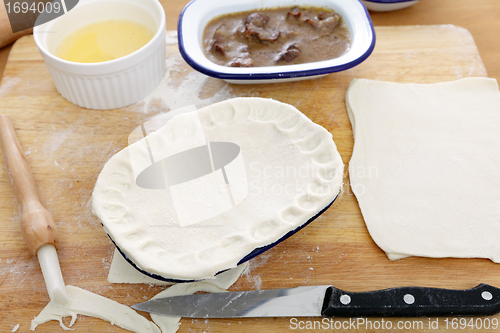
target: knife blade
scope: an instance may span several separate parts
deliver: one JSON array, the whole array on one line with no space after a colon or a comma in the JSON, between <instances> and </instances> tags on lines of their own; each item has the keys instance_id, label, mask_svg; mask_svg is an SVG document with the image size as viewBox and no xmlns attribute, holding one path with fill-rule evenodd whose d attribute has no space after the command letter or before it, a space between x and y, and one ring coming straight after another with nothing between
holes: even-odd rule
<instances>
[{"instance_id":1,"label":"knife blade","mask_svg":"<svg viewBox=\"0 0 500 333\"><path fill-rule=\"evenodd\" d=\"M187 295L155 299L131 306L134 309L162 315L196 318L230 318L253 317L395 317L475 316L483 316L492 315L500 312L500 289L486 284L481 284L471 289L461 290L421 287L402 287L364 292L347 292L331 286L307 286L288 289L279 289Z\"/></svg>"}]
</instances>

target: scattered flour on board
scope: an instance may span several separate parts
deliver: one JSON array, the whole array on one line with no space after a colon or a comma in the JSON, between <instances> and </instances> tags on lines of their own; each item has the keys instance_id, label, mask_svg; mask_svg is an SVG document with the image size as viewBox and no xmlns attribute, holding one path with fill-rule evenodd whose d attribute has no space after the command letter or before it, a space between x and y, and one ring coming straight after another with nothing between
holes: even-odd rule
<instances>
[{"instance_id":1,"label":"scattered flour on board","mask_svg":"<svg viewBox=\"0 0 500 333\"><path fill-rule=\"evenodd\" d=\"M6 76L1 80L0 95L1 96L3 96L9 92L11 88L15 87L16 85L22 81L23 80L19 77L16 77Z\"/></svg>"},{"instance_id":2,"label":"scattered flour on board","mask_svg":"<svg viewBox=\"0 0 500 333\"><path fill-rule=\"evenodd\" d=\"M166 32L166 45L176 45L178 40L177 39L177 31L175 30L170 30Z\"/></svg>"},{"instance_id":3,"label":"scattered flour on board","mask_svg":"<svg viewBox=\"0 0 500 333\"><path fill-rule=\"evenodd\" d=\"M231 93L231 89L229 85L225 83L214 91L212 96L204 98L203 92L214 80L208 76L196 71L190 71L185 75L186 69L186 65L180 57L167 56L166 61L166 71L165 75L155 90L143 100L144 105L140 111L147 113L152 106L160 102L163 109L172 110L184 107L190 105L194 105L199 108L234 97ZM177 44L177 36L175 31L168 31L166 39L167 41L167 46ZM217 84L222 82L216 80ZM177 76L181 77L180 82Z\"/></svg>"},{"instance_id":4,"label":"scattered flour on board","mask_svg":"<svg viewBox=\"0 0 500 333\"><path fill-rule=\"evenodd\" d=\"M262 280L260 276L260 275L255 274L254 270L259 267L265 265L272 255L268 253L263 253L258 256L247 262L250 264L248 266L243 273L244 276L250 281L254 284L254 289L257 290L261 290L262 284Z\"/></svg>"},{"instance_id":5,"label":"scattered flour on board","mask_svg":"<svg viewBox=\"0 0 500 333\"><path fill-rule=\"evenodd\" d=\"M17 332L18 328L19 330L20 325L18 324L14 326L11 332Z\"/></svg>"},{"instance_id":6,"label":"scattered flour on board","mask_svg":"<svg viewBox=\"0 0 500 333\"><path fill-rule=\"evenodd\" d=\"M56 152L61 145L61 144L74 132L70 129L62 131L57 131L49 135L45 142L44 141L43 149L44 151L48 151L49 156L52 156L53 153Z\"/></svg>"},{"instance_id":7,"label":"scattered flour on board","mask_svg":"<svg viewBox=\"0 0 500 333\"><path fill-rule=\"evenodd\" d=\"M178 86L172 83L170 79L172 71L175 71L178 65L177 60L173 59L171 60L167 60L167 71L165 76L162 80L157 88L144 100L146 109L152 102L159 99L164 106L171 110L194 104L198 109L208 105L231 98L231 89L226 85L212 96L204 99L200 97L200 95L205 87L205 86L210 78L202 73L196 72L190 72L182 81Z\"/></svg>"}]
</instances>

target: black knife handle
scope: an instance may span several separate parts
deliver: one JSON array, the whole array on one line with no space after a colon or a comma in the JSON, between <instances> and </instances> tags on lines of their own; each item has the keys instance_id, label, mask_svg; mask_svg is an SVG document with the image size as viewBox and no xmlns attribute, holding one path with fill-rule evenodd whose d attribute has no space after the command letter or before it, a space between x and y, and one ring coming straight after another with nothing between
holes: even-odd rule
<instances>
[{"instance_id":1,"label":"black knife handle","mask_svg":"<svg viewBox=\"0 0 500 333\"><path fill-rule=\"evenodd\" d=\"M421 317L452 316L481 316L492 315L500 312L500 289L485 284L481 284L471 289L458 290L418 287L404 287L366 292L347 292L331 287L327 289L321 314L325 317Z\"/></svg>"}]
</instances>

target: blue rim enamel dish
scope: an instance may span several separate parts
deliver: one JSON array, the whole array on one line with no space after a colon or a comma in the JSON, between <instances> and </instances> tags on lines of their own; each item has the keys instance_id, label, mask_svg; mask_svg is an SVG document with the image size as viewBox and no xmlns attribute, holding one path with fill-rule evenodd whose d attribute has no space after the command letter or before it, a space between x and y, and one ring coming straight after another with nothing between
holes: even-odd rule
<instances>
[{"instance_id":1,"label":"blue rim enamel dish","mask_svg":"<svg viewBox=\"0 0 500 333\"><path fill-rule=\"evenodd\" d=\"M333 201L315 215L308 220L306 222L295 229L290 231L275 242L271 244L261 247L255 249L239 261L238 265L242 264L248 261L272 248L287 239L301 230L325 212L335 201L338 197L338 194ZM150 273L140 268L130 259L126 255L117 245L109 235L108 236L123 257L130 265L143 274L154 279L166 282L175 283L187 283L199 281L200 280L183 280L170 278ZM217 273L217 275L224 272L222 271Z\"/></svg>"},{"instance_id":2,"label":"blue rim enamel dish","mask_svg":"<svg viewBox=\"0 0 500 333\"><path fill-rule=\"evenodd\" d=\"M378 12L398 10L409 7L417 3L420 0L361 0L368 10L373 11L380 11Z\"/></svg>"},{"instance_id":3,"label":"blue rim enamel dish","mask_svg":"<svg viewBox=\"0 0 500 333\"><path fill-rule=\"evenodd\" d=\"M181 13L178 22L178 44L181 55L190 66L201 73L233 83L247 84L292 81L313 78L336 72L343 71L358 65L368 58L375 46L375 32L367 10L360 0L241 0L232 2L220 0L194 0L187 4ZM323 61L301 64L259 67L227 67L215 64L204 55L202 47L202 36L205 27L210 20L221 15L238 12L268 8L283 7L310 6L331 8L341 16L349 29L351 40L351 47L346 53L337 58Z\"/></svg>"}]
</instances>

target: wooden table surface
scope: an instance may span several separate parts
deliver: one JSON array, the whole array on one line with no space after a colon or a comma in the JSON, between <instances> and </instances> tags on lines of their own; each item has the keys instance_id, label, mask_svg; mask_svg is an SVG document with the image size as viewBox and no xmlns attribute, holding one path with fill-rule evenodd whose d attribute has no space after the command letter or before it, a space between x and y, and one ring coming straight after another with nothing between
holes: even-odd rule
<instances>
[{"instance_id":1,"label":"wooden table surface","mask_svg":"<svg viewBox=\"0 0 500 333\"><path fill-rule=\"evenodd\" d=\"M152 296L164 288L145 285L108 284L106 280L113 247L90 211L90 194L99 171L108 158L125 146L128 132L153 114L141 113L131 107L112 112L85 110L68 103L57 94L30 37L19 40L7 65L8 46L0 51L5 76L0 87L0 108L11 116L34 174L43 204L51 211L60 227L61 235L60 262L66 282L130 305ZM343 100L346 87L355 76L400 81L434 82L455 79L462 76L487 76L500 80L500 36L500 0L422 0L417 5L401 11L371 14L380 42L370 61L340 75L283 85L261 85L231 88L234 94L274 98L295 105L314 121L326 127L333 135L346 166L352 152L352 135ZM432 286L446 288L470 288L482 282L500 286L500 266L484 259L443 259L409 258L393 262L389 261L368 235L354 197L348 186L348 176L346 172L344 195L324 215L298 234L252 261L251 270L237 281L232 290L266 289L331 283L344 290L361 291L407 285ZM19 332L29 332L29 322L45 305L48 300L37 260L31 257L24 246L18 226L19 209L3 166L0 171L0 331L9 333L16 324L20 324ZM293 331L288 320L283 318L211 320L182 320L180 332L262 332ZM75 326L76 332L124 332L124 330L95 318L79 317ZM455 331L441 318L437 330L433 324L437 318L423 318L424 327L395 329L401 319L391 319L392 331L437 332ZM175 29L178 15L187 1L161 0L166 10L168 30ZM466 28L474 38L452 26L441 28L385 28L380 26L431 25L452 24ZM386 332L388 329L371 329L365 324L358 327L347 326L343 331L370 332ZM57 323L51 322L38 327L36 332L62 332ZM180 64L181 58L172 50L171 55ZM305 97L292 93L299 90L306 92ZM381 320L374 318L371 324L380 325ZM322 329L304 330L318 333ZM306 98L314 94L322 98ZM423 55L422 62L415 58Z\"/></svg>"}]
</instances>

